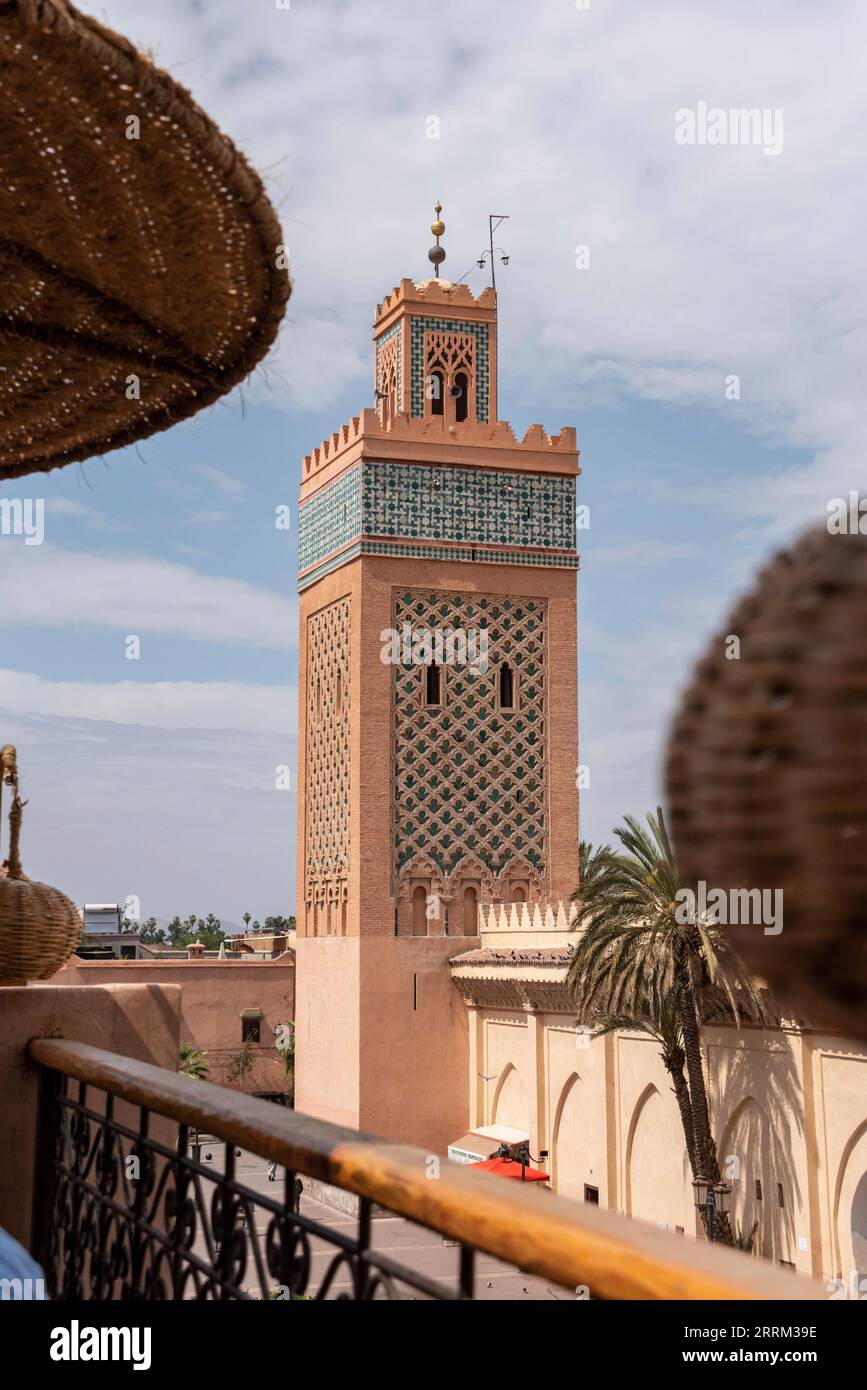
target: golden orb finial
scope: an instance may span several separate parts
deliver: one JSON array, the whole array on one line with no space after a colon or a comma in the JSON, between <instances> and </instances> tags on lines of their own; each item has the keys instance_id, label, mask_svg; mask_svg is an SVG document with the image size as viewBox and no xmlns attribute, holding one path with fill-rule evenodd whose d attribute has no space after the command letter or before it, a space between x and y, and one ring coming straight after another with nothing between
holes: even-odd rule
<instances>
[{"instance_id":1,"label":"golden orb finial","mask_svg":"<svg viewBox=\"0 0 867 1390\"><path fill-rule=\"evenodd\" d=\"M439 278L439 267L446 258L446 252L438 243L445 230L445 224L439 219L442 207L438 201L435 207L436 219L431 225L431 231L436 239L436 245L429 250L428 257L434 266L435 276Z\"/></svg>"}]
</instances>

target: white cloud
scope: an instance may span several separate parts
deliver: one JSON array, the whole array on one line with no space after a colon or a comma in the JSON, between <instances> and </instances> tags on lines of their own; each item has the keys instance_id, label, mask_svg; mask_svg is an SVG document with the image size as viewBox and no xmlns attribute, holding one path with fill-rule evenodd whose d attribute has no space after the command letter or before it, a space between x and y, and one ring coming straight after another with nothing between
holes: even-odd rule
<instances>
[{"instance_id":1,"label":"white cloud","mask_svg":"<svg viewBox=\"0 0 867 1390\"><path fill-rule=\"evenodd\" d=\"M192 470L226 494L235 497L242 495L247 489L245 483L222 470L207 464L194 464Z\"/></svg>"},{"instance_id":2,"label":"white cloud","mask_svg":"<svg viewBox=\"0 0 867 1390\"><path fill-rule=\"evenodd\" d=\"M511 214L499 233L512 261L501 273L500 371L513 389L500 396L536 410L540 395L619 396L698 405L817 457L787 478L738 476L737 459L719 489L719 504L781 533L856 483L866 422L862 385L867 367L867 288L860 270L867 199L857 135L864 118L862 55L867 37L867 13L860 0L837 0L829 11L779 0L711 0L697 7L670 0L654 5L526 5L516 0L479 0L469 24L463 0L440 0L434 30L426 9L371 0L361 8L326 0L284 11L265 4L242 26L234 0L179 6L166 0L89 0L86 6L173 65L203 105L263 170L284 222L296 286L281 341L249 390L302 411L320 410L351 391L358 408L370 397L369 327L374 303L404 275L425 275L432 202L443 199L448 276L460 276L485 246L490 208ZM783 108L784 152L770 160L759 147L677 145L674 112L701 100L724 107ZM741 400L726 401L723 382L733 373L741 379ZM590 270L575 268L578 244L590 247ZM439 116L440 139L425 139L426 117Z\"/></svg>"},{"instance_id":3,"label":"white cloud","mask_svg":"<svg viewBox=\"0 0 867 1390\"><path fill-rule=\"evenodd\" d=\"M0 707L12 714L55 717L166 729L281 731L287 736L295 726L296 704L295 690L287 686L266 686L227 681L132 681L110 682L49 680L31 673L0 668Z\"/></svg>"},{"instance_id":4,"label":"white cloud","mask_svg":"<svg viewBox=\"0 0 867 1390\"><path fill-rule=\"evenodd\" d=\"M13 545L7 540L0 548L0 583L5 593L14 593L16 599L0 609L0 624L97 628L137 634L150 633L229 645L274 649L286 649L292 639L295 605L289 597L241 579L205 575L181 563L144 556L67 551L45 544L38 546Z\"/></svg>"},{"instance_id":5,"label":"white cloud","mask_svg":"<svg viewBox=\"0 0 867 1390\"><path fill-rule=\"evenodd\" d=\"M240 20L237 1L78 0L86 9L158 55L262 171L282 218L296 284L281 339L245 391L300 413L370 403L370 324L375 303L404 275L426 275L432 202L444 202L446 275L459 277L485 245L490 210L510 213L499 235L512 260L500 275L500 414L533 411L552 398L574 401L574 411L545 425L580 424L582 402L633 400L692 406L806 456L802 464L746 471L735 450L727 466L711 472L698 458L690 498L698 515L724 515L732 525L730 550L703 558L658 618L608 640L603 628L582 628L582 661L599 661L600 671L582 685L582 722L594 781L582 807L604 825L656 802L658 739L678 683L751 558L864 479L867 289L862 272L867 185L863 181L864 55L867 12L861 0L834 0L830 6L739 0L576 6L483 0L440 0L432 27L428 8L368 0L363 6L320 0L279 11L267 1ZM674 113L700 100L726 107L783 107L786 144L775 160L752 148L677 146ZM227 631L274 627L250 594L236 596ZM181 584L187 628L215 630L222 616L206 601L204 625L195 615L196 578ZM61 585L36 585L37 624L72 602ZM119 604L96 583L88 604L125 632L132 626ZM168 573L155 577L154 619L163 622L175 596ZM440 116L441 139L425 140L425 119ZM725 399L725 378L740 377L740 400ZM604 563L616 561L617 544L587 553ZM644 564L662 561L661 543L639 552ZM576 269L577 245L590 247L590 269ZM16 604L29 605L26 582L15 587Z\"/></svg>"},{"instance_id":6,"label":"white cloud","mask_svg":"<svg viewBox=\"0 0 867 1390\"><path fill-rule=\"evenodd\" d=\"M586 547L583 552L594 567L627 564L631 567L644 567L666 564L672 561L693 558L700 553L698 546L687 542L641 541L614 546Z\"/></svg>"}]
</instances>

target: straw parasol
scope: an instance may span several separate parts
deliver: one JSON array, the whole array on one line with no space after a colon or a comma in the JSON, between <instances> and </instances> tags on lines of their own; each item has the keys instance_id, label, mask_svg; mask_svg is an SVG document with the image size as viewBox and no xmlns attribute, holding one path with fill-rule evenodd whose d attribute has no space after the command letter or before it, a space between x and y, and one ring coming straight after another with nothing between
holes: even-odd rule
<instances>
[{"instance_id":1,"label":"straw parasol","mask_svg":"<svg viewBox=\"0 0 867 1390\"><path fill-rule=\"evenodd\" d=\"M678 862L687 880L729 891L762 892L780 909L771 930L741 895L725 929L735 947L758 975L772 985L778 1001L807 1014L814 1026L830 1026L848 1036L867 1037L867 797L864 778L867 761L867 536L858 533L832 534L824 527L807 533L765 567L751 593L737 605L699 664L672 727L666 764L670 819ZM740 640L738 660L725 655L731 634Z\"/></svg>"},{"instance_id":2,"label":"straw parasol","mask_svg":"<svg viewBox=\"0 0 867 1390\"><path fill-rule=\"evenodd\" d=\"M291 290L281 229L258 176L185 90L122 38L62 0L0 0L0 480L57 467L125 446L180 421L216 400L248 375L274 341Z\"/></svg>"}]
</instances>

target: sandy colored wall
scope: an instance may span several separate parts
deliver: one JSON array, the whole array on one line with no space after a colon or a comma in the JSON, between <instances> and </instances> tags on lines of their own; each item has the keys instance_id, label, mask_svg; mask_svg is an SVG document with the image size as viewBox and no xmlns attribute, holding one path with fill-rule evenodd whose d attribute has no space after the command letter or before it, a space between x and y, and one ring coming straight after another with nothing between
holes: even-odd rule
<instances>
[{"instance_id":1,"label":"sandy colored wall","mask_svg":"<svg viewBox=\"0 0 867 1390\"><path fill-rule=\"evenodd\" d=\"M242 1029L240 1013L243 1008L261 1008L260 1045L252 1047L253 1065L242 1084L245 1091L286 1091L288 1082L283 1061L274 1047L276 1025L293 1022L295 1009L295 961L141 961L81 962L73 958L52 980L63 985L153 984L181 986L180 1039L207 1052L208 1080L240 1091L242 1083L229 1077L230 1066L241 1050ZM171 1066L177 1069L177 1052Z\"/></svg>"},{"instance_id":2,"label":"sandy colored wall","mask_svg":"<svg viewBox=\"0 0 867 1390\"><path fill-rule=\"evenodd\" d=\"M296 1081L295 1106L298 1111L354 1128L361 1128L358 1059L359 1054L360 942L357 934L346 938L302 936L299 932L296 954L298 994L296 1017Z\"/></svg>"},{"instance_id":3,"label":"sandy colored wall","mask_svg":"<svg viewBox=\"0 0 867 1390\"><path fill-rule=\"evenodd\" d=\"M175 1068L180 1034L181 991L175 986L106 983L96 988L44 985L0 988L0 1207L0 1225L29 1247L35 1170L38 1069L29 1060L26 1049L31 1038L55 1037L84 1043L166 1068Z\"/></svg>"},{"instance_id":4,"label":"sandy colored wall","mask_svg":"<svg viewBox=\"0 0 867 1390\"><path fill-rule=\"evenodd\" d=\"M867 1048L836 1038L784 1029L767 1032L719 1028L704 1030L712 1119L723 1174L732 1182L735 1225L747 1233L756 1221L761 1253L821 1279L850 1279L853 1269L867 1277ZM637 1034L618 1034L605 1039L582 1040L561 1015L482 1009L470 1011L471 1071L491 1080L468 1080L477 1123L503 1122L529 1132L533 1154L547 1148L553 1187L562 1195L583 1201L585 1184L598 1188L600 1203L688 1234L696 1233L696 1218L679 1112L654 1040Z\"/></svg>"},{"instance_id":5,"label":"sandy colored wall","mask_svg":"<svg viewBox=\"0 0 867 1390\"><path fill-rule=\"evenodd\" d=\"M451 938L399 938L361 942L361 976L364 1002L360 1016L360 1127L396 1141L414 1143L440 1154L456 1136L465 1133L468 1125L467 1085L468 1023L466 1007L452 983L446 962L456 949Z\"/></svg>"},{"instance_id":6,"label":"sandy colored wall","mask_svg":"<svg viewBox=\"0 0 867 1390\"><path fill-rule=\"evenodd\" d=\"M579 1035L558 1016L549 1014L544 1020L545 1052L541 1085L546 1092L549 1120L541 1147L550 1149L549 1167L557 1190L567 1197L583 1200L585 1184L599 1189L600 1205L609 1205L607 1173L607 1132L605 1084L605 1045L599 1041L578 1047L590 1041L586 1034ZM580 1164L575 1162L575 1154L582 1156Z\"/></svg>"}]
</instances>

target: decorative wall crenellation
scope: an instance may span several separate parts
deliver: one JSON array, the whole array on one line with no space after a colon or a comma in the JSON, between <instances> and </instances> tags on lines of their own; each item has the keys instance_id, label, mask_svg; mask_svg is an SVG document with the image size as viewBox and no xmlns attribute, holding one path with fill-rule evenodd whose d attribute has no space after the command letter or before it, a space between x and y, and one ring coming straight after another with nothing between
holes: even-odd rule
<instances>
[{"instance_id":1,"label":"decorative wall crenellation","mask_svg":"<svg viewBox=\"0 0 867 1390\"><path fill-rule=\"evenodd\" d=\"M353 446L365 440L387 439L395 443L426 444L447 440L449 444L464 443L472 448L522 450L530 454L552 455L552 461L560 457L577 455L575 427L564 427L558 434L550 435L538 424L531 424L519 440L508 422L500 420L488 423L472 419L448 428L440 418L418 418L406 412L398 412L388 425L383 423L375 409L365 408L304 457L302 478L306 479Z\"/></svg>"}]
</instances>

